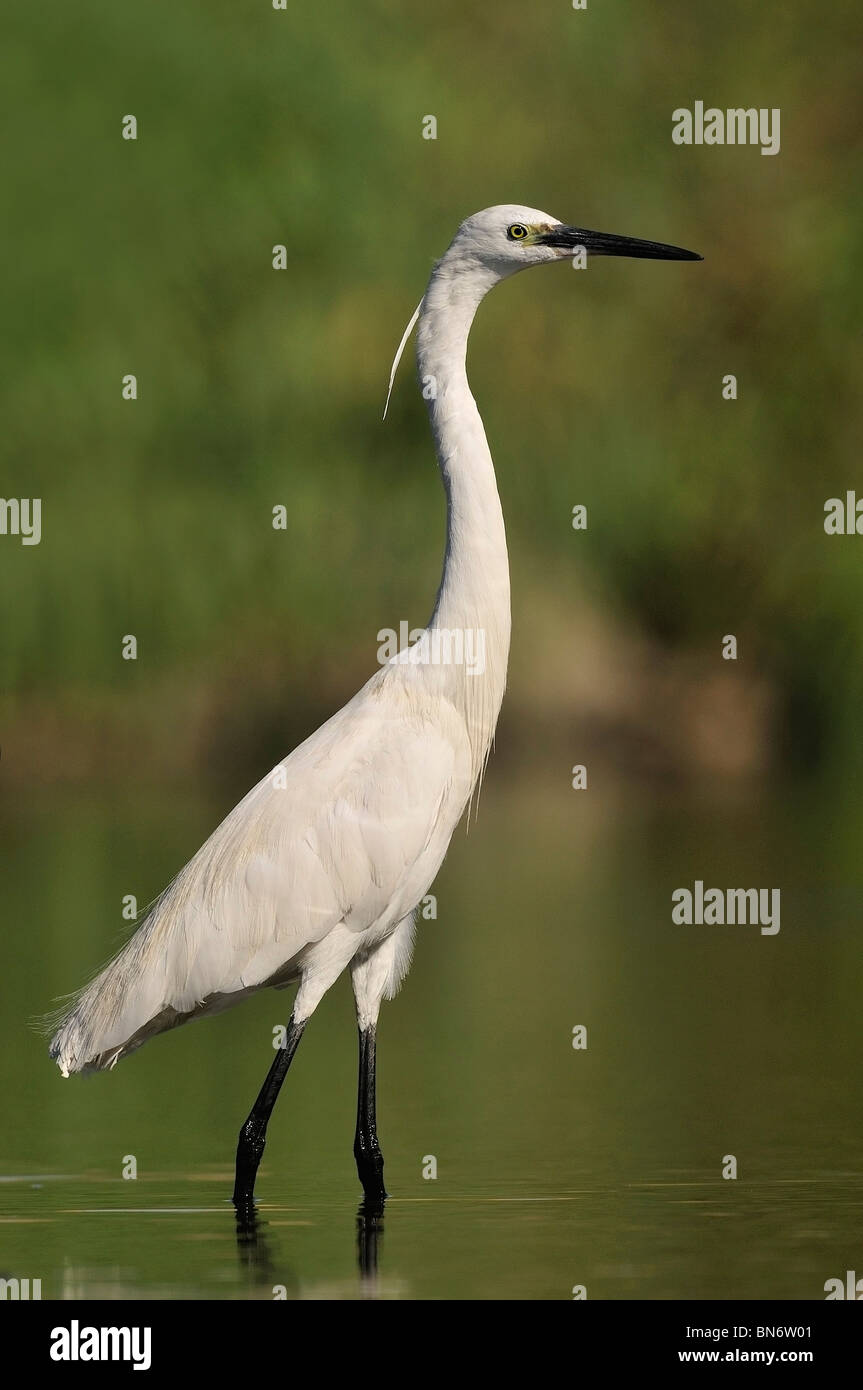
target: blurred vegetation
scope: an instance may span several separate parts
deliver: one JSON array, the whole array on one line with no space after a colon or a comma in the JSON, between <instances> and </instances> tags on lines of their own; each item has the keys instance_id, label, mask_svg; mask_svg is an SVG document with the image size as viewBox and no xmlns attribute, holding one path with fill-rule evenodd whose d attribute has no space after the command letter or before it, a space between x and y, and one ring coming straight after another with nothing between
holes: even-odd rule
<instances>
[{"instance_id":1,"label":"blurred vegetation","mask_svg":"<svg viewBox=\"0 0 863 1390\"><path fill-rule=\"evenodd\" d=\"M257 738L276 757L372 671L378 628L427 618L439 574L445 517L421 400L404 366L386 425L380 419L390 357L429 272L462 217L496 201L524 202L583 225L675 242L703 252L703 266L598 261L580 278L561 270L516 277L484 305L472 339L471 377L495 454L512 550L516 635L511 699L523 715L547 705L576 608L653 659L718 663L722 634L736 633L742 655L733 676L772 691L768 727L780 766L846 776L861 770L856 724L863 684L863 540L824 536L824 500L859 487L860 151L857 7L845 0L817 13L798 0L766 13L739 0L718 7L597 2L578 13L566 5L333 3L274 11L266 0L151 0L146 6L83 0L73 8L12 14L0 63L12 135L5 179L2 397L6 452L2 495L43 497L43 541L37 548L0 537L4 761L16 762L14 731L34 720L58 767L77 741L89 746L83 772L111 771L111 724L185 768L237 738ZM754 148L675 147L671 111L694 103L782 108L782 153L770 159ZM589 530L572 532L573 503L588 504ZM138 662L120 660L123 634L138 636ZM124 374L137 374L139 400L120 399ZM739 400L722 401L723 374L738 376ZM124 114L138 117L138 142L120 139ZM287 272L270 267L275 243L288 246ZM420 138L426 113L438 117L438 140ZM272 530L272 507L287 506L288 530ZM563 680L559 708L576 699Z\"/></svg>"}]
</instances>

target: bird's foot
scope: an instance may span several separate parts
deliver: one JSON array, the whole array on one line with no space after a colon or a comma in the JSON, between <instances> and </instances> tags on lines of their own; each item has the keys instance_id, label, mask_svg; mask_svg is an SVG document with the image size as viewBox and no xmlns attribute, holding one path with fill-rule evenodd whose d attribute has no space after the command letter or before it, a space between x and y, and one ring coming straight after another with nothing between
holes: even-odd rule
<instances>
[{"instance_id":1,"label":"bird's foot","mask_svg":"<svg viewBox=\"0 0 863 1390\"><path fill-rule=\"evenodd\" d=\"M388 1195L385 1188L383 1175L384 1169L383 1155L378 1148L370 1149L355 1148L355 1157L358 1175L367 1201L374 1203L382 1203Z\"/></svg>"},{"instance_id":2,"label":"bird's foot","mask_svg":"<svg viewBox=\"0 0 863 1390\"><path fill-rule=\"evenodd\" d=\"M232 1200L239 1214L241 1208L254 1210L254 1186L257 1172L265 1147L265 1139L258 1129L253 1127L248 1120L240 1131L236 1156L235 1184Z\"/></svg>"},{"instance_id":3,"label":"bird's foot","mask_svg":"<svg viewBox=\"0 0 863 1390\"><path fill-rule=\"evenodd\" d=\"M256 1205L250 1194L247 1198L238 1198L236 1192L233 1199L236 1221L236 1229L238 1240L256 1240L258 1231L258 1214Z\"/></svg>"}]
</instances>

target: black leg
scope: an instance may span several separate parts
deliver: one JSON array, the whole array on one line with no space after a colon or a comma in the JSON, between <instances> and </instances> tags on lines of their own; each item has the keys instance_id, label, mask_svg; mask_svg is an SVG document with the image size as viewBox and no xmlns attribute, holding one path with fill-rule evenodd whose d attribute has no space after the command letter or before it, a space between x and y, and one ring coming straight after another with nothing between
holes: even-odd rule
<instances>
[{"instance_id":1,"label":"black leg","mask_svg":"<svg viewBox=\"0 0 863 1390\"><path fill-rule=\"evenodd\" d=\"M235 1186L232 1200L240 1213L252 1208L255 1177L265 1146L267 1125L283 1082L305 1027L305 1023L295 1023L292 1017L288 1026L285 1046L279 1050L251 1111L240 1131L237 1149Z\"/></svg>"},{"instance_id":2,"label":"black leg","mask_svg":"<svg viewBox=\"0 0 863 1390\"><path fill-rule=\"evenodd\" d=\"M376 1130L375 1070L376 1064L376 1027L372 1025L359 1031L359 1063L357 1123L354 1150L358 1174L367 1198L373 1201L379 1201L387 1196L383 1180L384 1161L379 1145Z\"/></svg>"}]
</instances>

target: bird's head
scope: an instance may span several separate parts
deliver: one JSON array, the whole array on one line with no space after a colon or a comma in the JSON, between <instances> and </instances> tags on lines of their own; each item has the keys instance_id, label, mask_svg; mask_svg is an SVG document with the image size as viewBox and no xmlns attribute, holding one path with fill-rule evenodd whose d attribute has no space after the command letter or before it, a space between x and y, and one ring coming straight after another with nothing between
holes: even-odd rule
<instances>
[{"instance_id":1,"label":"bird's head","mask_svg":"<svg viewBox=\"0 0 863 1390\"><path fill-rule=\"evenodd\" d=\"M613 234L603 233L563 223L546 213L521 205L498 205L476 213L462 222L444 256L436 263L426 295L417 307L404 332L392 365L384 413L385 418L397 368L406 344L424 306L428 306L436 293L442 292L451 299L459 297L473 310L486 292L501 279L532 266L571 260L582 250L587 256L613 256L646 259L697 261L703 259L699 254L672 245Z\"/></svg>"},{"instance_id":2,"label":"bird's head","mask_svg":"<svg viewBox=\"0 0 863 1390\"><path fill-rule=\"evenodd\" d=\"M590 230L582 227L565 224L541 211L518 205L499 205L474 214L461 224L443 260L455 272L459 263L481 265L501 278L532 266L572 259L580 247L589 257L595 255L668 260L701 260L698 254L672 245Z\"/></svg>"}]
</instances>

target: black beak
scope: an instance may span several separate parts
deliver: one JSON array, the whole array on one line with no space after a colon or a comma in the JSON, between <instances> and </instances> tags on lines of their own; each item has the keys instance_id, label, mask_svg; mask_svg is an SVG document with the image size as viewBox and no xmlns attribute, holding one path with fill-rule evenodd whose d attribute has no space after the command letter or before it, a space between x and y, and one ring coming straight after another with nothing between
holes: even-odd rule
<instances>
[{"instance_id":1,"label":"black beak","mask_svg":"<svg viewBox=\"0 0 863 1390\"><path fill-rule=\"evenodd\" d=\"M583 246L588 254L650 259L698 261L704 259L698 254L675 246L629 237L597 232L588 229L565 226L561 224L540 235L537 240L542 244L574 251Z\"/></svg>"}]
</instances>

